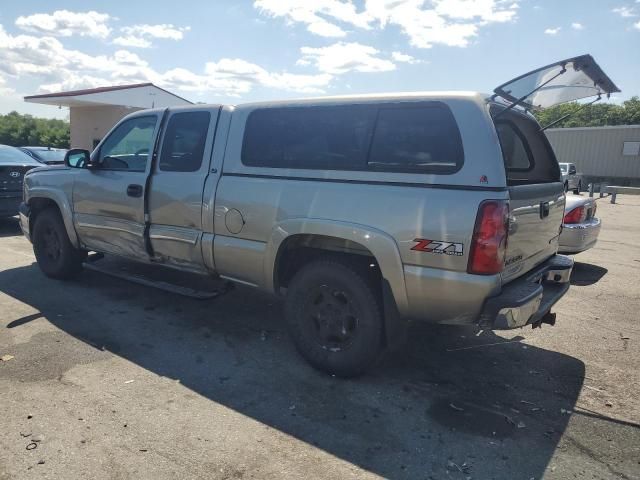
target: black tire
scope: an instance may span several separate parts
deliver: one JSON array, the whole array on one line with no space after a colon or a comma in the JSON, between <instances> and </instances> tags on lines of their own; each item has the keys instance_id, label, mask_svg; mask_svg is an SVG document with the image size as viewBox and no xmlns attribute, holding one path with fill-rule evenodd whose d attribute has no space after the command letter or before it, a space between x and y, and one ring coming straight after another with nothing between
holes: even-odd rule
<instances>
[{"instance_id":1,"label":"black tire","mask_svg":"<svg viewBox=\"0 0 640 480\"><path fill-rule=\"evenodd\" d=\"M582 188L581 183L581 181L579 181L579 182L576 189L573 190L573 193L576 194L580 194Z\"/></svg>"},{"instance_id":2,"label":"black tire","mask_svg":"<svg viewBox=\"0 0 640 480\"><path fill-rule=\"evenodd\" d=\"M568 182L565 182L564 185L564 192L567 193L569 189L569 187Z\"/></svg>"},{"instance_id":3,"label":"black tire","mask_svg":"<svg viewBox=\"0 0 640 480\"><path fill-rule=\"evenodd\" d=\"M48 208L37 215L33 229L33 248L39 267L46 276L58 279L70 279L77 275L82 269L82 262L86 256L85 252L74 248L70 241L60 214L56 208Z\"/></svg>"},{"instance_id":4,"label":"black tire","mask_svg":"<svg viewBox=\"0 0 640 480\"><path fill-rule=\"evenodd\" d=\"M345 262L331 259L315 261L301 268L289 283L285 304L285 315L290 334L300 354L314 367L327 373L341 377L353 377L361 374L374 363L379 356L382 348L383 332L383 312L378 288L374 282Z\"/></svg>"}]
</instances>

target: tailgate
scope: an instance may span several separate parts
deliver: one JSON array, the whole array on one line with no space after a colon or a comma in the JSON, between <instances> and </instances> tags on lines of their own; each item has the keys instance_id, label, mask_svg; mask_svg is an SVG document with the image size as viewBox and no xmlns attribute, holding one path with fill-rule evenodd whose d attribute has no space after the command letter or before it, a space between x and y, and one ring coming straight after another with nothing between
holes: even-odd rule
<instances>
[{"instance_id":1,"label":"tailgate","mask_svg":"<svg viewBox=\"0 0 640 480\"><path fill-rule=\"evenodd\" d=\"M505 265L502 276L503 282L511 281L530 270L556 253L565 204L564 190L559 166L550 144L534 118L527 114L514 109L494 118L495 125L502 152L509 193L510 218L505 260Z\"/></svg>"},{"instance_id":2,"label":"tailgate","mask_svg":"<svg viewBox=\"0 0 640 480\"><path fill-rule=\"evenodd\" d=\"M556 253L562 220L564 213L565 200L562 182L522 185L509 187L510 199L510 210L509 233L505 261L505 268L502 275L503 282L507 282L518 277Z\"/></svg>"}]
</instances>

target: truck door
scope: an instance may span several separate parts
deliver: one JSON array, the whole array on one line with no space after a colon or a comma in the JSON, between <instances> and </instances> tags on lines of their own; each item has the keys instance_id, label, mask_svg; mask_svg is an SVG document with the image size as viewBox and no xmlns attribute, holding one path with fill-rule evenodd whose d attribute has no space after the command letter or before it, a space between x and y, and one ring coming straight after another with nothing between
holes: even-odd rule
<instances>
[{"instance_id":1,"label":"truck door","mask_svg":"<svg viewBox=\"0 0 640 480\"><path fill-rule=\"evenodd\" d=\"M203 193L205 184L211 175L217 175L217 171L212 172L210 168L214 139L219 111L218 107L184 111L178 110L170 111L163 134L161 146L151 179L151 187L148 193L148 202L150 225L149 236L155 260L167 264L201 271L204 267L202 248L203 227Z\"/></svg>"},{"instance_id":2,"label":"truck door","mask_svg":"<svg viewBox=\"0 0 640 480\"><path fill-rule=\"evenodd\" d=\"M155 113L145 113L123 121L112 130L92 155L92 169L74 169L73 203L75 227L83 244L92 250L138 258L147 258L144 236L144 190L151 163L150 158L159 122L159 115Z\"/></svg>"}]
</instances>

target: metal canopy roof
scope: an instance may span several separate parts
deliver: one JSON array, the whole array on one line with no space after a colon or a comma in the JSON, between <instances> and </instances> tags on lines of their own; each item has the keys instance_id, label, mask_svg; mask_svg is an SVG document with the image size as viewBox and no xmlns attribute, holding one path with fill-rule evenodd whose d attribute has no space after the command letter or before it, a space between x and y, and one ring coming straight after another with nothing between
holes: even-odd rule
<instances>
[{"instance_id":1,"label":"metal canopy roof","mask_svg":"<svg viewBox=\"0 0 640 480\"><path fill-rule=\"evenodd\" d=\"M189 105L193 103L151 83L140 83L126 85L110 86L88 89L33 95L24 97L25 102L70 107L87 106L123 106L137 108L147 108L182 105Z\"/></svg>"}]
</instances>

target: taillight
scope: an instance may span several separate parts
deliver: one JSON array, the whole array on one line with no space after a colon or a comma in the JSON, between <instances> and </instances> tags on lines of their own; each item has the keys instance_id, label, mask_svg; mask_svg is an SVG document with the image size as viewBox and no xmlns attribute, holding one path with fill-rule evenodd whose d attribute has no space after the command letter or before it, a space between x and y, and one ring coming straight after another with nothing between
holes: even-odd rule
<instances>
[{"instance_id":1,"label":"taillight","mask_svg":"<svg viewBox=\"0 0 640 480\"><path fill-rule=\"evenodd\" d=\"M486 275L499 273L503 270L507 243L509 220L509 209L507 201L489 200L480 204L472 238L468 268L468 273Z\"/></svg>"},{"instance_id":2,"label":"taillight","mask_svg":"<svg viewBox=\"0 0 640 480\"><path fill-rule=\"evenodd\" d=\"M584 222L586 218L586 210L584 206L579 206L566 213L563 220L563 224L576 224Z\"/></svg>"}]
</instances>

